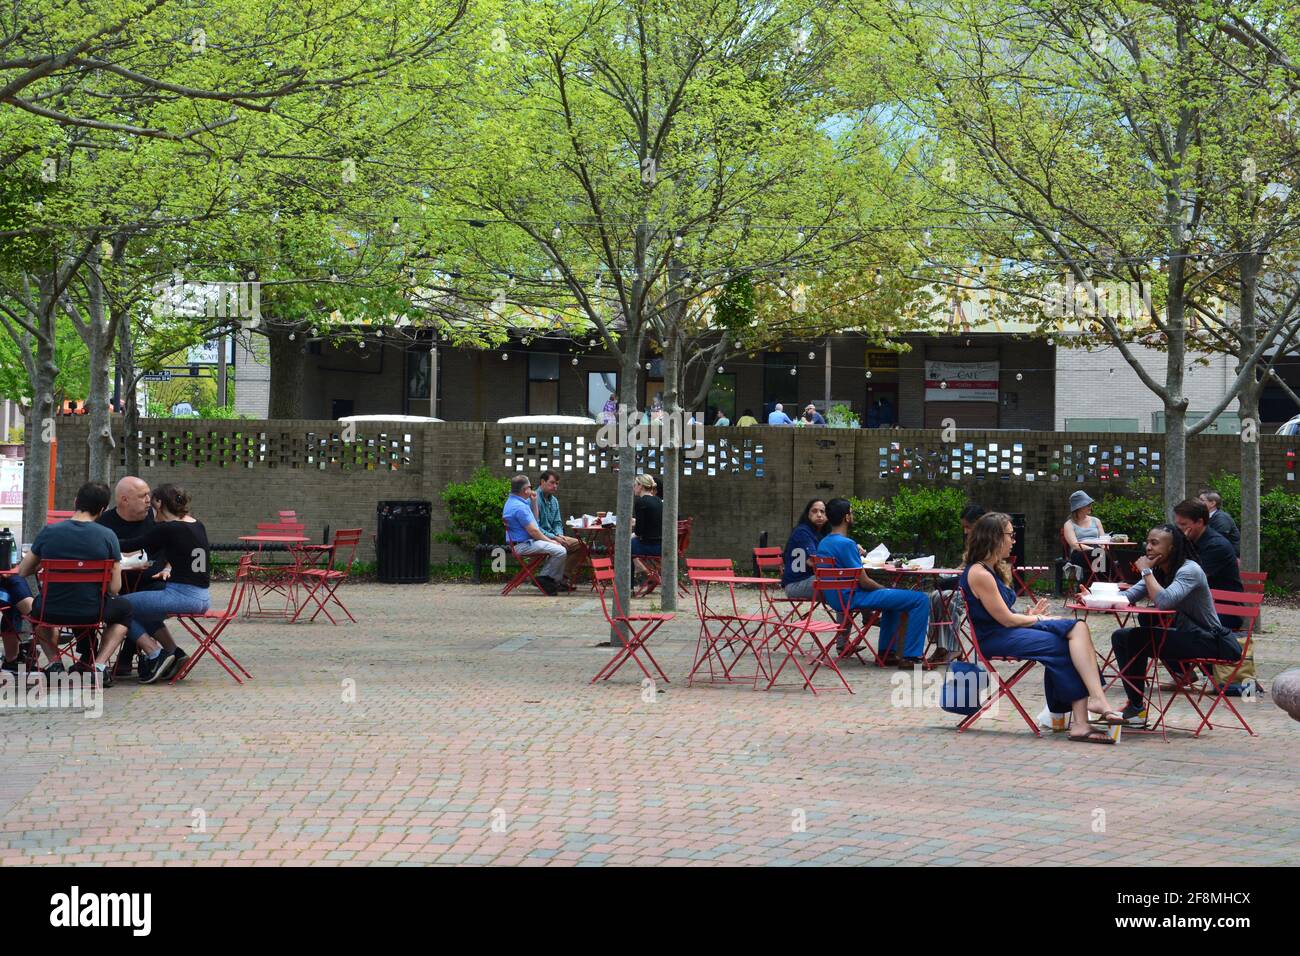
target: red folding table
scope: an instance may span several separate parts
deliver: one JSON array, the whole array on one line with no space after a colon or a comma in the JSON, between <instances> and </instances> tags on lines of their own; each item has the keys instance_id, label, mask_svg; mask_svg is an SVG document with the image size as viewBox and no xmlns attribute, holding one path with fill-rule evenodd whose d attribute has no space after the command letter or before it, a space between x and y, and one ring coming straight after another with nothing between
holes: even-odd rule
<instances>
[{"instance_id":1,"label":"red folding table","mask_svg":"<svg viewBox=\"0 0 1300 956\"><path fill-rule=\"evenodd\" d=\"M285 565L283 573L264 578L254 577L251 582L250 598L244 609L246 617L281 618L288 621L297 609L295 580L299 564L298 550L290 549L291 562ZM239 536L239 541L257 545L258 561L259 566L263 546L269 544L301 545L309 542L310 538L300 534L289 534L260 532L252 535ZM284 600L282 608L264 611L261 598L268 597L273 593L279 594Z\"/></svg>"},{"instance_id":2,"label":"red folding table","mask_svg":"<svg viewBox=\"0 0 1300 956\"><path fill-rule=\"evenodd\" d=\"M1144 605L1133 605L1108 608L1091 607L1083 603L1071 602L1065 607L1076 612L1083 611L1085 621L1090 613L1113 614L1119 627L1125 627L1132 617L1150 619L1151 648L1146 672L1143 676L1146 685L1143 691L1143 698L1149 716L1154 705L1157 713L1154 722L1143 728L1125 728L1126 733L1160 733L1167 742L1164 699L1159 678L1160 655L1171 625L1178 612ZM1134 686L1135 675L1127 674L1117 670L1117 677L1129 686ZM1176 681L1179 677L1170 670L1171 677Z\"/></svg>"}]
</instances>

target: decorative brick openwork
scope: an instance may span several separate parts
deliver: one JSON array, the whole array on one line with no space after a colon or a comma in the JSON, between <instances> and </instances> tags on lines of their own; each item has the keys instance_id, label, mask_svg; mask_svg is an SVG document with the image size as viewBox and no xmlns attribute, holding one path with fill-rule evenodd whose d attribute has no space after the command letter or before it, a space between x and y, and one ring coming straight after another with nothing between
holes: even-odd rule
<instances>
[{"instance_id":1,"label":"decorative brick openwork","mask_svg":"<svg viewBox=\"0 0 1300 956\"><path fill-rule=\"evenodd\" d=\"M197 468L240 469L284 469L360 471L403 471L418 468L418 436L404 432L367 434L357 433L353 441L344 441L341 432L262 430L187 430L182 427L152 428L140 430L137 440L142 468L191 466ZM126 446L118 448L118 464L125 467Z\"/></svg>"},{"instance_id":2,"label":"decorative brick openwork","mask_svg":"<svg viewBox=\"0 0 1300 956\"><path fill-rule=\"evenodd\" d=\"M1161 469L1161 451L1146 444L1127 446L1120 444L1066 444L1058 445L1011 440L958 441L936 447L893 442L878 448L878 469L880 478L898 477L905 481L919 479L928 481L995 478L1000 480L1033 482L1037 480L1074 482L1119 480L1129 481L1142 476L1158 477Z\"/></svg>"},{"instance_id":3,"label":"decorative brick openwork","mask_svg":"<svg viewBox=\"0 0 1300 956\"><path fill-rule=\"evenodd\" d=\"M521 435L506 434L503 438L501 459L505 468L532 474L540 470L593 475L617 469L617 448L600 446L593 437L530 433ZM751 439L735 440L723 438L704 441L704 455L697 458L688 457L684 448L681 458L683 477L729 475L760 478L764 477L765 461L763 442ZM637 451L637 470L658 475L661 471L661 448L640 446Z\"/></svg>"}]
</instances>

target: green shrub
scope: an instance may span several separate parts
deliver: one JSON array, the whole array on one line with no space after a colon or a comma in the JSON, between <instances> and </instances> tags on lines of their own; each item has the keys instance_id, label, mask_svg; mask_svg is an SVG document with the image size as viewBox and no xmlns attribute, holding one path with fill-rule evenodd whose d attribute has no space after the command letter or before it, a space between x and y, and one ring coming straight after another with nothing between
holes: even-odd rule
<instances>
[{"instance_id":1,"label":"green shrub","mask_svg":"<svg viewBox=\"0 0 1300 956\"><path fill-rule=\"evenodd\" d=\"M488 534L488 543L503 543L502 510L510 491L509 478L494 476L485 465L479 468L467 482L448 484L441 493L442 500L447 509L451 531L435 534L435 540L455 545L471 553L480 541L480 532L486 527Z\"/></svg>"},{"instance_id":2,"label":"green shrub","mask_svg":"<svg viewBox=\"0 0 1300 956\"><path fill-rule=\"evenodd\" d=\"M869 551L882 541L895 553L914 555L918 553L935 555L937 564L949 565L961 559L963 543L960 515L967 502L964 494L957 488L927 488L911 489L902 485L892 499L852 499L854 522L851 532L854 539Z\"/></svg>"},{"instance_id":3,"label":"green shrub","mask_svg":"<svg viewBox=\"0 0 1300 956\"><path fill-rule=\"evenodd\" d=\"M1154 497L1147 494L1132 495L1109 494L1094 502L1092 512L1101 522L1107 534L1124 534L1134 541L1144 541L1151 528L1167 521L1162 501L1157 491Z\"/></svg>"}]
</instances>

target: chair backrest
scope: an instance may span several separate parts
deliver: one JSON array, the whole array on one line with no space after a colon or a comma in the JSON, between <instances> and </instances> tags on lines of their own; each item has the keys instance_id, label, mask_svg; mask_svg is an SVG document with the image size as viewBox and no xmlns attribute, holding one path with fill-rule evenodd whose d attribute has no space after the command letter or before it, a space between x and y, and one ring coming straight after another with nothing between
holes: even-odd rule
<instances>
[{"instance_id":1,"label":"chair backrest","mask_svg":"<svg viewBox=\"0 0 1300 956\"><path fill-rule=\"evenodd\" d=\"M761 576L768 572L775 571L779 574L784 571L784 561L781 547L755 547L753 551L755 562Z\"/></svg>"},{"instance_id":2,"label":"chair backrest","mask_svg":"<svg viewBox=\"0 0 1300 956\"><path fill-rule=\"evenodd\" d=\"M860 569L856 568L821 567L814 568L814 601L809 610L810 617L817 604L828 603L826 599L829 594L837 595L837 600L830 606L845 610L851 606L853 593L857 588Z\"/></svg>"},{"instance_id":3,"label":"chair backrest","mask_svg":"<svg viewBox=\"0 0 1300 956\"><path fill-rule=\"evenodd\" d=\"M610 626L616 628L615 617L624 617L615 584L615 575L611 558L591 557L591 563L593 570L594 581L601 603L603 613ZM606 600L607 591L612 591L615 614L611 615Z\"/></svg>"},{"instance_id":4,"label":"chair backrest","mask_svg":"<svg viewBox=\"0 0 1300 956\"><path fill-rule=\"evenodd\" d=\"M1211 589L1210 594L1215 603L1221 603L1255 606L1261 605L1265 596L1261 593L1246 591L1234 591L1218 589Z\"/></svg>"},{"instance_id":5,"label":"chair backrest","mask_svg":"<svg viewBox=\"0 0 1300 956\"><path fill-rule=\"evenodd\" d=\"M1242 570L1239 574L1246 592L1257 593L1261 594L1265 593L1265 583L1268 577L1268 573L1257 571L1255 572Z\"/></svg>"},{"instance_id":6,"label":"chair backrest","mask_svg":"<svg viewBox=\"0 0 1300 956\"><path fill-rule=\"evenodd\" d=\"M256 524L256 529L258 533L265 533L289 535L302 535L305 529L305 524L288 522L261 522Z\"/></svg>"},{"instance_id":7,"label":"chair backrest","mask_svg":"<svg viewBox=\"0 0 1300 956\"><path fill-rule=\"evenodd\" d=\"M1247 592L1229 592L1216 589L1211 589L1215 612L1221 617L1236 617L1243 621L1245 633L1245 641L1243 645L1243 656L1248 655L1255 627L1261 612L1262 594ZM1244 629L1239 626L1238 630Z\"/></svg>"},{"instance_id":8,"label":"chair backrest","mask_svg":"<svg viewBox=\"0 0 1300 956\"><path fill-rule=\"evenodd\" d=\"M277 511L278 520L282 523L292 523L298 521L296 511L292 510L283 510L278 512Z\"/></svg>"},{"instance_id":9,"label":"chair backrest","mask_svg":"<svg viewBox=\"0 0 1300 956\"><path fill-rule=\"evenodd\" d=\"M355 559L357 547L363 533L363 529L341 529L335 532L334 546L331 552L328 566L330 570L341 570L346 575L350 573L350 569ZM340 556L346 555L345 559Z\"/></svg>"},{"instance_id":10,"label":"chair backrest","mask_svg":"<svg viewBox=\"0 0 1300 956\"><path fill-rule=\"evenodd\" d=\"M686 554L689 549L693 524L693 517L689 517L678 521L678 555L679 559Z\"/></svg>"},{"instance_id":11,"label":"chair backrest","mask_svg":"<svg viewBox=\"0 0 1300 956\"><path fill-rule=\"evenodd\" d=\"M252 551L241 554L237 570L234 584L224 617L231 618L237 616L241 608L245 596L252 565L256 555Z\"/></svg>"},{"instance_id":12,"label":"chair backrest","mask_svg":"<svg viewBox=\"0 0 1300 956\"><path fill-rule=\"evenodd\" d=\"M734 576L734 562L728 558L687 558L686 563L689 578L695 580L697 574L710 575L715 576L721 574Z\"/></svg>"},{"instance_id":13,"label":"chair backrest","mask_svg":"<svg viewBox=\"0 0 1300 956\"><path fill-rule=\"evenodd\" d=\"M47 513L47 524L54 524L71 518L75 512L71 510L49 510Z\"/></svg>"},{"instance_id":14,"label":"chair backrest","mask_svg":"<svg viewBox=\"0 0 1300 956\"><path fill-rule=\"evenodd\" d=\"M49 600L50 585L94 585L100 590L99 607L94 620L85 622L88 626L102 622L104 606L107 600L115 561L111 559L92 560L80 559L43 559L38 568L40 587L40 606L42 615L57 610L57 606L52 607ZM31 617L33 624L45 624L45 620Z\"/></svg>"}]
</instances>

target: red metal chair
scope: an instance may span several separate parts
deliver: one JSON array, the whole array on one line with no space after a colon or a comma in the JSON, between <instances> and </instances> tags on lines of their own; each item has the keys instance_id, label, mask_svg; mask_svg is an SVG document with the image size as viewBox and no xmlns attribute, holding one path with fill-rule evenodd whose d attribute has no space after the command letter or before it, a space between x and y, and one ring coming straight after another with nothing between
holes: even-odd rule
<instances>
[{"instance_id":1,"label":"red metal chair","mask_svg":"<svg viewBox=\"0 0 1300 956\"><path fill-rule=\"evenodd\" d=\"M967 730L982 716L998 704L1002 697L1008 698L1036 736L1041 736L1041 731L1015 695L1013 688L1035 667L1036 661L1023 661L1019 658L1003 656L987 656L980 647L976 629L972 620L969 633L971 650L977 663L987 672L994 689L976 712L964 717L957 725L958 732ZM1020 663L1019 667L1008 677L1004 677L993 665L993 661Z\"/></svg>"},{"instance_id":2,"label":"red metal chair","mask_svg":"<svg viewBox=\"0 0 1300 956\"><path fill-rule=\"evenodd\" d=\"M55 639L59 659L65 657L75 662L78 644L83 637L87 640L91 660L97 656L99 640L103 630L103 612L108 599L115 561L111 559L97 560L69 559L42 559L38 569L39 595L27 619L33 627L48 627L55 631ZM94 585L100 590L99 608L93 621L67 623L47 619L43 616L58 610L49 603L49 590L51 585ZM59 638L66 630L71 636L69 641L60 643Z\"/></svg>"},{"instance_id":3,"label":"red metal chair","mask_svg":"<svg viewBox=\"0 0 1300 956\"><path fill-rule=\"evenodd\" d=\"M285 598L285 608L297 604L296 593L297 573L303 566L299 547L291 545L288 549L289 558L288 562L262 561L263 554L260 545L250 566L250 577L254 585L253 598L249 603L249 609L252 614L252 604L257 603L257 613L262 613L261 598L276 592ZM256 524L256 534L300 536L305 535L305 525L297 522L278 521L274 522L260 522Z\"/></svg>"},{"instance_id":4,"label":"red metal chair","mask_svg":"<svg viewBox=\"0 0 1300 956\"><path fill-rule=\"evenodd\" d=\"M833 567L820 567L815 570L814 595L803 617L772 622L771 626L777 637L778 646L785 653L780 663L773 671L767 687L773 687L786 664L792 662L800 673L805 688L817 694L813 679L822 667L828 668L840 679L843 686L849 693L853 693L837 664L836 640L846 629L852 617L851 603L857 586L858 569L841 569ZM847 609L841 613L841 622L830 620L814 620L817 606L830 604L827 599L831 595L835 595L834 605ZM816 650L805 650L802 643L806 636ZM812 661L808 671L799 660L801 656Z\"/></svg>"},{"instance_id":5,"label":"red metal chair","mask_svg":"<svg viewBox=\"0 0 1300 956\"><path fill-rule=\"evenodd\" d=\"M1181 683L1174 674L1173 691L1161 714L1162 720L1179 696L1185 697L1202 719L1192 735L1197 738L1205 728L1214 729L1209 720L1220 703L1226 705L1249 735L1257 736L1227 695L1227 691L1248 659L1256 623L1259 617L1264 597L1262 593L1228 591L1211 589L1216 615L1241 618L1245 623L1245 638L1240 659L1233 661L1211 658L1184 659L1183 668L1203 670L1210 678L1202 685ZM1232 668L1230 675L1223 681L1214 680L1215 666ZM1200 705L1212 692L1213 698L1208 710L1202 710ZM1196 699L1191 695L1194 690L1197 694Z\"/></svg>"},{"instance_id":6,"label":"red metal chair","mask_svg":"<svg viewBox=\"0 0 1300 956\"><path fill-rule=\"evenodd\" d=\"M624 613L614 583L615 576L611 558L592 558L593 572L604 615L610 626L622 639L622 647L600 670L592 679L591 684L602 679L608 680L628 659L634 660L648 679L654 679L636 652L642 651L665 683L669 683L669 679L653 657L646 642L662 625L676 616L672 613L650 613L629 615ZM606 599L607 593L613 593L614 612L612 616Z\"/></svg>"},{"instance_id":7,"label":"red metal chair","mask_svg":"<svg viewBox=\"0 0 1300 956\"><path fill-rule=\"evenodd\" d=\"M783 549L779 547L757 547L752 550L759 576L771 577L778 579L784 575L784 558ZM775 597L769 595L768 602L776 616L782 621L790 620L803 616L806 607L812 599L799 600L783 596Z\"/></svg>"},{"instance_id":8,"label":"red metal chair","mask_svg":"<svg viewBox=\"0 0 1300 956\"><path fill-rule=\"evenodd\" d=\"M634 556L647 568L647 578L634 593L635 598L646 596L662 584L662 557L653 555ZM689 546L692 518L677 521L678 535L678 559L680 568L685 559L684 555ZM681 596L689 596L690 591L681 584L679 575L678 589Z\"/></svg>"},{"instance_id":9,"label":"red metal chair","mask_svg":"<svg viewBox=\"0 0 1300 956\"><path fill-rule=\"evenodd\" d=\"M537 572L547 559L546 554L530 555L523 555L519 554L514 543L509 542L508 526L503 517L503 526L506 530L506 547L519 565L520 569L501 591L501 596L506 596L516 589L526 581L531 580L538 590L547 593L537 580Z\"/></svg>"},{"instance_id":10,"label":"red metal chair","mask_svg":"<svg viewBox=\"0 0 1300 956\"><path fill-rule=\"evenodd\" d=\"M705 661L709 666L710 681L719 680L719 671L715 669L715 659L724 682L734 682L732 671L747 651L753 656L757 668L752 677L742 678L756 687L759 675L768 676L760 655L767 640L765 626L771 621L767 615L740 612L734 590L729 585L730 606L715 610L709 602L709 583L735 576L732 559L687 558L686 562L688 577L691 582L700 628L694 660L688 678L688 687ZM723 657L719 643L733 656L729 662Z\"/></svg>"},{"instance_id":11,"label":"red metal chair","mask_svg":"<svg viewBox=\"0 0 1300 956\"><path fill-rule=\"evenodd\" d=\"M338 597L337 590L348 578L363 529L342 529L337 531L330 551L327 565L323 568L299 567L294 573L297 580L310 588L289 622L294 623L310 602L314 601L317 607L309 622L313 622L322 610L333 625L339 623L331 615L327 605L332 603L345 614L352 623L357 622Z\"/></svg>"},{"instance_id":12,"label":"red metal chair","mask_svg":"<svg viewBox=\"0 0 1300 956\"><path fill-rule=\"evenodd\" d=\"M76 512L72 510L49 510L47 513L47 524L51 524L58 523L62 521L70 519Z\"/></svg>"},{"instance_id":13,"label":"red metal chair","mask_svg":"<svg viewBox=\"0 0 1300 956\"><path fill-rule=\"evenodd\" d=\"M247 678L252 679L251 675L221 643L219 639L231 622L237 618L250 581L254 555L246 552L240 559L233 588L227 607L222 611L210 610L201 614L180 614L174 616L177 621L198 643L194 653L188 656L178 671L172 677L168 683L174 684L185 678L204 654L210 654L239 685L243 682L231 665Z\"/></svg>"},{"instance_id":14,"label":"red metal chair","mask_svg":"<svg viewBox=\"0 0 1300 956\"><path fill-rule=\"evenodd\" d=\"M1009 562L1017 597L1032 593L1032 587L1037 581L1039 577L1051 571L1050 566L1018 565L1015 556L1011 555Z\"/></svg>"},{"instance_id":15,"label":"red metal chair","mask_svg":"<svg viewBox=\"0 0 1300 956\"><path fill-rule=\"evenodd\" d=\"M1245 591L1252 593L1265 594L1265 586L1268 576L1268 572L1254 572L1242 570L1240 575Z\"/></svg>"}]
</instances>

